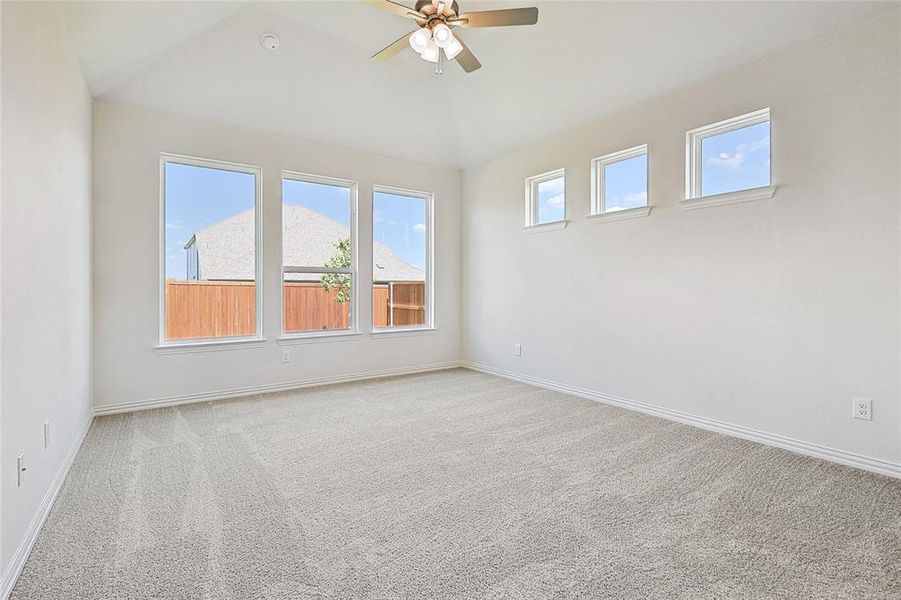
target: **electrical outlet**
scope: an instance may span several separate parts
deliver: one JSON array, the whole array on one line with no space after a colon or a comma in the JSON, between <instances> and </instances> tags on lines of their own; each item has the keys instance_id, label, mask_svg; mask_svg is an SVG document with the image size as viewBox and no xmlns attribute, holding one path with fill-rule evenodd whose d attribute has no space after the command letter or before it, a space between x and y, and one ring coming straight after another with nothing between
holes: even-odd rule
<instances>
[{"instance_id":1,"label":"electrical outlet","mask_svg":"<svg viewBox=\"0 0 901 600\"><path fill-rule=\"evenodd\" d=\"M50 440L50 421L46 420L43 424L43 446L45 450L49 448Z\"/></svg>"},{"instance_id":2,"label":"electrical outlet","mask_svg":"<svg viewBox=\"0 0 901 600\"><path fill-rule=\"evenodd\" d=\"M514 355L517 356L521 356L522 354L522 345L520 344L515 344L514 347Z\"/></svg>"},{"instance_id":3,"label":"electrical outlet","mask_svg":"<svg viewBox=\"0 0 901 600\"><path fill-rule=\"evenodd\" d=\"M282 350L281 355L281 362L282 364L286 364L290 362L290 354L288 350Z\"/></svg>"},{"instance_id":4,"label":"electrical outlet","mask_svg":"<svg viewBox=\"0 0 901 600\"><path fill-rule=\"evenodd\" d=\"M867 420L872 420L872 401L868 399L855 397L852 400L852 414L853 418Z\"/></svg>"},{"instance_id":5,"label":"electrical outlet","mask_svg":"<svg viewBox=\"0 0 901 600\"><path fill-rule=\"evenodd\" d=\"M24 474L26 469L24 459L24 454L20 455L16 458L17 480L17 487L21 487L24 481Z\"/></svg>"}]
</instances>

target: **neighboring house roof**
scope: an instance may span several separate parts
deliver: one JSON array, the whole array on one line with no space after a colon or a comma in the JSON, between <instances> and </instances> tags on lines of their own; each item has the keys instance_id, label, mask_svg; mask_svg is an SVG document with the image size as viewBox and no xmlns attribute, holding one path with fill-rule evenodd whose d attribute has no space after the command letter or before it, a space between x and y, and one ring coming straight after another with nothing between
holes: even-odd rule
<instances>
[{"instance_id":1,"label":"neighboring house roof","mask_svg":"<svg viewBox=\"0 0 901 600\"><path fill-rule=\"evenodd\" d=\"M254 211L250 209L196 232L187 246L196 245L200 274L202 280L254 280ZM322 267L336 252L335 242L350 235L347 227L306 207L286 204L283 208L283 264L287 266ZM376 241L373 248L374 267L373 280L378 281L402 281L425 280L424 271L398 258L388 245ZM289 274L288 279L316 279L320 278Z\"/></svg>"}]
</instances>

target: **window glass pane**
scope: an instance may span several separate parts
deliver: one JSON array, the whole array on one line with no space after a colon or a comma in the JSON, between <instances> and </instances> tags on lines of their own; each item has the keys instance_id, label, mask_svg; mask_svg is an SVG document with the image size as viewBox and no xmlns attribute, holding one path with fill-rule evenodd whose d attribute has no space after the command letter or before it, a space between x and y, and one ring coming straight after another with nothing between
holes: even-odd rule
<instances>
[{"instance_id":1,"label":"window glass pane","mask_svg":"<svg viewBox=\"0 0 901 600\"><path fill-rule=\"evenodd\" d=\"M647 154L605 165L604 178L604 211L608 212L647 206Z\"/></svg>"},{"instance_id":2,"label":"window glass pane","mask_svg":"<svg viewBox=\"0 0 901 600\"><path fill-rule=\"evenodd\" d=\"M770 185L770 122L765 122L726 133L701 139L701 195L706 196L766 186Z\"/></svg>"},{"instance_id":3,"label":"window glass pane","mask_svg":"<svg viewBox=\"0 0 901 600\"><path fill-rule=\"evenodd\" d=\"M353 295L353 274L343 272L317 273L303 272L302 269L319 268L352 270L352 204L350 187L289 179L282 180L283 207L282 239L283 249L283 265L286 270L300 268L301 272L285 272L284 277L284 331L290 333L350 328Z\"/></svg>"},{"instance_id":4,"label":"window glass pane","mask_svg":"<svg viewBox=\"0 0 901 600\"><path fill-rule=\"evenodd\" d=\"M164 167L164 181L166 305L166 325L165 338L169 340L254 335L256 331L255 281L256 265L255 216L256 182L253 174L167 162Z\"/></svg>"},{"instance_id":5,"label":"window glass pane","mask_svg":"<svg viewBox=\"0 0 901 600\"><path fill-rule=\"evenodd\" d=\"M351 191L349 187L283 179L283 264L287 267L332 267L339 266L350 267L350 264L331 264L342 260L336 257L340 244L350 238L351 208ZM345 263L350 257L348 251Z\"/></svg>"},{"instance_id":6,"label":"window glass pane","mask_svg":"<svg viewBox=\"0 0 901 600\"><path fill-rule=\"evenodd\" d=\"M564 220L565 216L565 177L561 177L541 182L537 184L538 224Z\"/></svg>"},{"instance_id":7,"label":"window glass pane","mask_svg":"<svg viewBox=\"0 0 901 600\"><path fill-rule=\"evenodd\" d=\"M351 324L350 311L352 306L351 302L352 274L291 273L285 274L284 289L284 330L289 333L348 329Z\"/></svg>"},{"instance_id":8,"label":"window glass pane","mask_svg":"<svg viewBox=\"0 0 901 600\"><path fill-rule=\"evenodd\" d=\"M427 202L425 198L385 192L374 192L373 200L373 327L388 327L417 326L426 324Z\"/></svg>"}]
</instances>

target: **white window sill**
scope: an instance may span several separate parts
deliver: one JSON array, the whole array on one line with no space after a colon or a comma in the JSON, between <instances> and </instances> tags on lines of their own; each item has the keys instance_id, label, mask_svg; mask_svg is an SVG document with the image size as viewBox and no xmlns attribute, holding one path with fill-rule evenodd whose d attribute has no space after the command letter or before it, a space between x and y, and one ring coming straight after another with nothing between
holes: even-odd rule
<instances>
[{"instance_id":1,"label":"white window sill","mask_svg":"<svg viewBox=\"0 0 901 600\"><path fill-rule=\"evenodd\" d=\"M437 328L431 327L398 327L396 328L385 328L373 329L371 332L371 336L375 339L379 339L410 336L417 335L427 335L437 333Z\"/></svg>"},{"instance_id":2,"label":"white window sill","mask_svg":"<svg viewBox=\"0 0 901 600\"><path fill-rule=\"evenodd\" d=\"M278 345L288 345L329 342L348 341L360 338L362 333L354 331L340 331L336 332L295 334L284 335L276 340Z\"/></svg>"},{"instance_id":3,"label":"white window sill","mask_svg":"<svg viewBox=\"0 0 901 600\"><path fill-rule=\"evenodd\" d=\"M230 339L203 341L179 342L162 343L154 348L157 354L175 354L199 352L260 348L264 346L267 340L262 338L243 339Z\"/></svg>"},{"instance_id":4,"label":"white window sill","mask_svg":"<svg viewBox=\"0 0 901 600\"><path fill-rule=\"evenodd\" d=\"M686 209L692 209L733 204L772 198L775 194L777 187L775 186L762 187L696 198L691 198L681 201L680 204Z\"/></svg>"},{"instance_id":5,"label":"white window sill","mask_svg":"<svg viewBox=\"0 0 901 600\"><path fill-rule=\"evenodd\" d=\"M600 223L624 220L649 216L651 209L650 205L644 207L640 207L613 211L589 215L586 219L591 223Z\"/></svg>"},{"instance_id":6,"label":"white window sill","mask_svg":"<svg viewBox=\"0 0 901 600\"><path fill-rule=\"evenodd\" d=\"M562 220L553 222L535 225L529 225L523 226L523 231L526 233L538 233L548 231L561 230L566 228L568 221L566 220Z\"/></svg>"}]
</instances>

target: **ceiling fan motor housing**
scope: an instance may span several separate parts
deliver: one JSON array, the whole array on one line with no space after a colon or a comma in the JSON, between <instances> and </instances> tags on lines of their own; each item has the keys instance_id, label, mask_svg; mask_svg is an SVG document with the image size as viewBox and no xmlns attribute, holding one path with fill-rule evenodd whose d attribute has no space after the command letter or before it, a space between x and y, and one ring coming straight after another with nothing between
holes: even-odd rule
<instances>
[{"instance_id":1,"label":"ceiling fan motor housing","mask_svg":"<svg viewBox=\"0 0 901 600\"><path fill-rule=\"evenodd\" d=\"M415 10L423 14L436 17L442 16L446 18L451 18L459 15L459 8L458 4L455 0L445 3L444 9L441 15L437 15L437 8L431 0L417 0L415 6Z\"/></svg>"}]
</instances>

